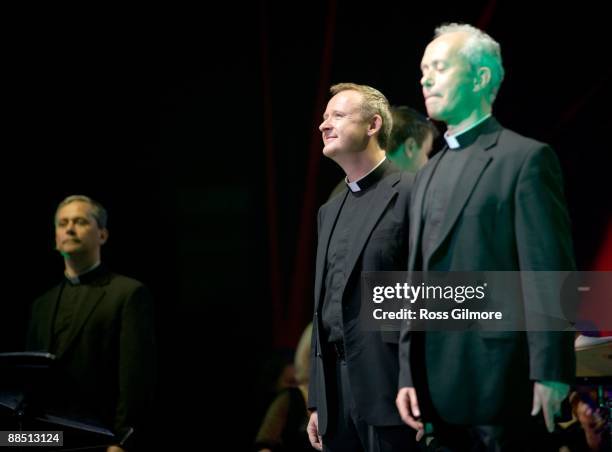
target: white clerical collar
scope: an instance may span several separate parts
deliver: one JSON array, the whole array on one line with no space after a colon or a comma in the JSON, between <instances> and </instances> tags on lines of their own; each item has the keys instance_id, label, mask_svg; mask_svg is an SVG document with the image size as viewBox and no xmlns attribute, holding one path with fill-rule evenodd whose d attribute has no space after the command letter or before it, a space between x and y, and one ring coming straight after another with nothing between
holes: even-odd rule
<instances>
[{"instance_id":1,"label":"white clerical collar","mask_svg":"<svg viewBox=\"0 0 612 452\"><path fill-rule=\"evenodd\" d=\"M364 180L366 178L373 172L386 160L386 156L384 156L378 164L373 167L370 171L360 178L355 181L351 182L348 181L348 177L346 175L345 177L345 181L349 188L352 192L358 192L362 190L362 187L360 187L359 182Z\"/></svg>"},{"instance_id":2,"label":"white clerical collar","mask_svg":"<svg viewBox=\"0 0 612 452\"><path fill-rule=\"evenodd\" d=\"M468 132L476 127L492 116L492 113L489 113L471 125L467 128L456 133L451 135L447 131L444 135L444 138L447 144L450 149L458 149L461 145L458 139L460 136Z\"/></svg>"},{"instance_id":3,"label":"white clerical collar","mask_svg":"<svg viewBox=\"0 0 612 452\"><path fill-rule=\"evenodd\" d=\"M101 262L102 261L98 261L92 266L82 272L78 275L73 277L68 275L69 274L65 273L65 276L72 284L77 285L75 284L80 284L80 277L94 270L100 266Z\"/></svg>"}]
</instances>

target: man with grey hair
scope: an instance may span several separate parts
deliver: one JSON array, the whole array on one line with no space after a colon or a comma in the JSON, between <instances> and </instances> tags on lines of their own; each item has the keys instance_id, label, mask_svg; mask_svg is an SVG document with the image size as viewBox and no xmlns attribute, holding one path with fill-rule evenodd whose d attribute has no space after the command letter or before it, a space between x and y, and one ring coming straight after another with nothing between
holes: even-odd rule
<instances>
[{"instance_id":1,"label":"man with grey hair","mask_svg":"<svg viewBox=\"0 0 612 452\"><path fill-rule=\"evenodd\" d=\"M95 421L111 429L115 434L115 439L108 447L107 452L142 450L146 439L147 417L152 407L155 369L153 309L150 293L139 281L110 272L101 262L101 248L108 240L107 213L101 204L86 196L74 195L66 198L58 205L55 215L55 244L64 261L64 276L59 284L36 300L33 305L27 340L27 350L44 351L55 354L58 373L55 387L47 402L49 410L67 417ZM67 434L66 441L71 444Z\"/></svg>"},{"instance_id":2,"label":"man with grey hair","mask_svg":"<svg viewBox=\"0 0 612 452\"><path fill-rule=\"evenodd\" d=\"M574 269L569 219L563 194L561 171L556 156L549 146L504 128L492 117L492 107L504 75L499 44L482 31L466 24L452 24L437 28L435 38L426 48L421 63L421 83L428 116L446 124L445 147L433 157L417 175L412 198L411 217L420 219L411 224L409 271L438 272L463 271L562 271ZM400 343L400 384L396 402L404 422L421 432L426 421L434 424L434 434L441 443L452 450L526 450L534 436L547 437L543 424L552 432L554 419L573 379L575 363L572 334L558 331L428 331L420 334L403 327ZM505 309L512 313L526 313L530 307L554 302L543 286L531 284L521 273L522 294ZM544 419L531 417L542 412Z\"/></svg>"},{"instance_id":3,"label":"man with grey hair","mask_svg":"<svg viewBox=\"0 0 612 452\"><path fill-rule=\"evenodd\" d=\"M343 82L331 88L332 97L329 101L320 126L323 142L323 154L337 163L345 172L346 189L321 207L318 216L318 241L315 282L315 303L312 342L312 358L308 407L311 411L308 432L311 445L319 450L355 452L362 451L406 451L414 442L414 435L403 423L393 403L397 388L399 368L397 357L399 332L363 331L358 321L361 308L361 272L366 271L400 271L406 269L409 195L413 177L407 173L401 173L386 159L385 152L392 124L388 101L382 93L372 87Z\"/></svg>"}]
</instances>

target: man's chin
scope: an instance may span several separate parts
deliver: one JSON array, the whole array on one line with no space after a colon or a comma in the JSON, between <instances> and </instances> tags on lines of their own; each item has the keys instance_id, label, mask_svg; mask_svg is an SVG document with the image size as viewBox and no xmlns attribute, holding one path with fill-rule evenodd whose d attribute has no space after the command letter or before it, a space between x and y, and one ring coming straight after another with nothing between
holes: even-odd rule
<instances>
[{"instance_id":1,"label":"man's chin","mask_svg":"<svg viewBox=\"0 0 612 452\"><path fill-rule=\"evenodd\" d=\"M332 147L327 147L327 146L323 148L323 155L329 158L333 158L336 154L336 149Z\"/></svg>"},{"instance_id":2,"label":"man's chin","mask_svg":"<svg viewBox=\"0 0 612 452\"><path fill-rule=\"evenodd\" d=\"M438 109L427 109L427 114L428 118L429 118L436 121L441 121L440 114L440 110Z\"/></svg>"},{"instance_id":3,"label":"man's chin","mask_svg":"<svg viewBox=\"0 0 612 452\"><path fill-rule=\"evenodd\" d=\"M64 257L66 258L70 258L82 253L82 250L78 247L63 247L58 249L59 253Z\"/></svg>"}]
</instances>

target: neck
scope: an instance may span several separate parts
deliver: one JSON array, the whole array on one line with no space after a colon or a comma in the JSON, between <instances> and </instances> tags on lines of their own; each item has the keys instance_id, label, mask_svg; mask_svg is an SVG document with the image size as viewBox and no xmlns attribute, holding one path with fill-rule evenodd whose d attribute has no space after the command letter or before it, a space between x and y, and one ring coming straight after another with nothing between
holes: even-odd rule
<instances>
[{"instance_id":1,"label":"neck","mask_svg":"<svg viewBox=\"0 0 612 452\"><path fill-rule=\"evenodd\" d=\"M447 133L451 135L457 134L466 129L486 116L492 112L491 106L486 105L473 111L467 116L465 116L461 119L454 121L449 121L447 124Z\"/></svg>"},{"instance_id":2,"label":"neck","mask_svg":"<svg viewBox=\"0 0 612 452\"><path fill-rule=\"evenodd\" d=\"M69 256L65 258L65 272L67 276L72 277L76 277L78 276L100 262L99 257L95 258L80 258L76 256Z\"/></svg>"},{"instance_id":3,"label":"neck","mask_svg":"<svg viewBox=\"0 0 612 452\"><path fill-rule=\"evenodd\" d=\"M361 178L370 172L385 156L385 152L377 146L375 149L369 150L367 149L363 152L343 156L344 158L336 160L346 174L348 181L353 182Z\"/></svg>"}]
</instances>

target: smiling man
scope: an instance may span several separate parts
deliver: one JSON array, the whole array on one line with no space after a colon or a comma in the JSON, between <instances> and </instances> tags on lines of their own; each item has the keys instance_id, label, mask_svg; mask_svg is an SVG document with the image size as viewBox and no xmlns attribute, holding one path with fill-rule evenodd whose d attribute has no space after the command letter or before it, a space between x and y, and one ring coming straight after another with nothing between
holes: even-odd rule
<instances>
[{"instance_id":1,"label":"smiling man","mask_svg":"<svg viewBox=\"0 0 612 452\"><path fill-rule=\"evenodd\" d=\"M108 447L108 452L119 452L125 450L142 450L146 439L147 417L152 407L153 389L155 375L152 301L148 290L138 281L110 272L101 262L101 248L108 239L106 210L97 202L86 196L74 195L63 200L58 206L55 216L55 244L64 261L64 277L59 284L34 302L28 336L28 349L49 352L55 355L59 373L56 387L49 401L48 409L60 415L98 423L114 431L117 441Z\"/></svg>"},{"instance_id":2,"label":"smiling man","mask_svg":"<svg viewBox=\"0 0 612 452\"><path fill-rule=\"evenodd\" d=\"M384 451L389 452L411 450L415 435L401 420L393 403L397 388L399 368L398 358L398 332L362 331L359 324L362 271L400 271L406 269L407 257L408 206L412 175L398 171L385 157L392 121L388 102L384 95L372 87L343 82L331 88L332 97L329 101L319 128L322 134L324 155L333 160L344 170L347 189L320 208L318 219L318 241L315 282L315 304L312 343L312 359L308 407L312 412L308 428L309 438L314 448L335 452Z\"/></svg>"},{"instance_id":3,"label":"smiling man","mask_svg":"<svg viewBox=\"0 0 612 452\"><path fill-rule=\"evenodd\" d=\"M421 84L428 116L446 124L445 145L416 176L411 209L411 224L409 271L557 271L574 269L569 220L563 194L561 173L557 159L550 147L502 127L492 116L492 107L504 75L499 44L488 35L469 25L452 24L438 28L433 41L426 47L421 63ZM433 422L435 436L449 450L526 450L535 436L546 437L543 422L551 431L561 402L566 396L574 374L573 334L554 331L511 331L427 332L423 335L404 329L400 344L401 360L400 387L396 402L404 422L418 429L423 429L423 421ZM514 300L507 310L524 314L530 307L555 303L545 289L523 279L522 299ZM543 412L544 419L529 417Z\"/></svg>"}]
</instances>

